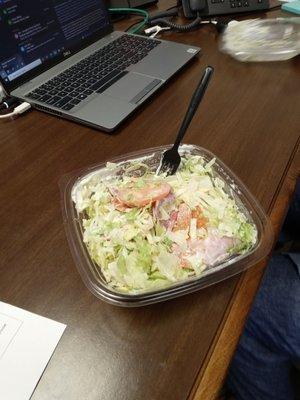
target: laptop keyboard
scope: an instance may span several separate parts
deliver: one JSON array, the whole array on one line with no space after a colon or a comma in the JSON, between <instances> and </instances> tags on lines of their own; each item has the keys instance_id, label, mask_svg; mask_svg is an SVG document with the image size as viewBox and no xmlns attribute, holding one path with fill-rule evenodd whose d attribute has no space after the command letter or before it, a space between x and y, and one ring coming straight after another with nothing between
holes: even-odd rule
<instances>
[{"instance_id":1,"label":"laptop keyboard","mask_svg":"<svg viewBox=\"0 0 300 400\"><path fill-rule=\"evenodd\" d=\"M127 74L126 68L140 61L154 48L162 42L137 36L124 35L92 54L32 91L25 96L31 99L65 110L70 110L91 95L95 93L101 93L121 78Z\"/></svg>"}]
</instances>

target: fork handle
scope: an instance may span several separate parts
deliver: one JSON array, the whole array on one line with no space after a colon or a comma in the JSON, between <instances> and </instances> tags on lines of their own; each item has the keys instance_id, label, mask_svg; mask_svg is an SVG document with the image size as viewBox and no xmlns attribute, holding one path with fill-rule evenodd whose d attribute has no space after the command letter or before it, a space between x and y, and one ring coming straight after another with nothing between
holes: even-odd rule
<instances>
[{"instance_id":1,"label":"fork handle","mask_svg":"<svg viewBox=\"0 0 300 400\"><path fill-rule=\"evenodd\" d=\"M211 66L207 66L205 70L199 83L193 95L187 110L183 121L180 128L174 144L172 149L178 149L180 143L184 136L189 125L192 120L195 113L204 95L211 77L214 70Z\"/></svg>"}]
</instances>

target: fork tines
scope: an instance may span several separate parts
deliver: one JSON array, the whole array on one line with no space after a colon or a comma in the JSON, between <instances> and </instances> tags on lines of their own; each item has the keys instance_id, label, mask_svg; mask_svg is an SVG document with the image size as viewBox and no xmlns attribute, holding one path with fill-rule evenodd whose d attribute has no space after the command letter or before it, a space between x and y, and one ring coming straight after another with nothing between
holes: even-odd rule
<instances>
[{"instance_id":1,"label":"fork tines","mask_svg":"<svg viewBox=\"0 0 300 400\"><path fill-rule=\"evenodd\" d=\"M181 159L179 153L178 155L177 149L170 149L164 152L162 157L161 162L156 172L156 174L160 174L165 173L167 176L175 174L180 164Z\"/></svg>"},{"instance_id":2,"label":"fork tines","mask_svg":"<svg viewBox=\"0 0 300 400\"><path fill-rule=\"evenodd\" d=\"M158 174L162 174L166 173L166 175L168 175L172 174L172 166L170 164L166 163L161 163L159 167L158 168L156 173Z\"/></svg>"}]
</instances>

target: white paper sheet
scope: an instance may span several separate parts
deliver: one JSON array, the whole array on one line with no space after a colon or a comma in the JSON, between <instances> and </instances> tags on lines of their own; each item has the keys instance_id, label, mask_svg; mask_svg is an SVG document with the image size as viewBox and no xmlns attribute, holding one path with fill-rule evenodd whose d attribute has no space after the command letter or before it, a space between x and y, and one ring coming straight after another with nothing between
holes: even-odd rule
<instances>
[{"instance_id":1,"label":"white paper sheet","mask_svg":"<svg viewBox=\"0 0 300 400\"><path fill-rule=\"evenodd\" d=\"M65 329L66 325L40 316L2 302L0 302L0 400L28 400L31 396Z\"/></svg>"}]
</instances>

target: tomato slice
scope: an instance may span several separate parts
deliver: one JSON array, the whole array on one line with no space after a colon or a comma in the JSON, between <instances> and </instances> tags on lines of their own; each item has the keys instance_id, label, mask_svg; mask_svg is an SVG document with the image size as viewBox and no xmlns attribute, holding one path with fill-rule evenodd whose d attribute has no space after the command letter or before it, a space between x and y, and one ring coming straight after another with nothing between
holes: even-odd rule
<instances>
[{"instance_id":1,"label":"tomato slice","mask_svg":"<svg viewBox=\"0 0 300 400\"><path fill-rule=\"evenodd\" d=\"M197 221L197 227L198 229L204 227L206 227L208 221L206 217L204 217L203 212L200 206L197 206L192 212L192 218L195 218Z\"/></svg>"},{"instance_id":2,"label":"tomato slice","mask_svg":"<svg viewBox=\"0 0 300 400\"><path fill-rule=\"evenodd\" d=\"M161 200L167 196L171 192L171 187L168 183L156 181L146 181L142 188L137 187L134 182L130 182L127 186L120 188L114 190L114 194L120 202L129 207L143 207L153 202Z\"/></svg>"}]
</instances>

